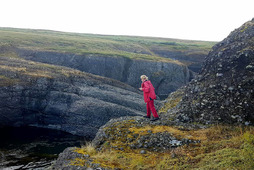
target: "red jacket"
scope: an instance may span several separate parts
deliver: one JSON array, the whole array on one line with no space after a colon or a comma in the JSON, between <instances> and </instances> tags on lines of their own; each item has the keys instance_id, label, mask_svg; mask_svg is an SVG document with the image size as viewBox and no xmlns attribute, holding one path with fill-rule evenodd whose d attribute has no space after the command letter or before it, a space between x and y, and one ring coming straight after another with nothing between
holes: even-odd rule
<instances>
[{"instance_id":1,"label":"red jacket","mask_svg":"<svg viewBox=\"0 0 254 170\"><path fill-rule=\"evenodd\" d=\"M151 82L152 81L145 81L141 84L142 92L143 90L144 99L145 103L149 102L151 97L151 99L156 99L155 91L153 86Z\"/></svg>"}]
</instances>

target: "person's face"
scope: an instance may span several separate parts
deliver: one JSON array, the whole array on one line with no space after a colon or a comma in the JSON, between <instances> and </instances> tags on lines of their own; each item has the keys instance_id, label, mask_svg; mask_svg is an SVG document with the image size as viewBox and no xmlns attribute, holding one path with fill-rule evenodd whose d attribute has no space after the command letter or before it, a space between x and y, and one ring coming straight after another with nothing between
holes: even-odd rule
<instances>
[{"instance_id":1,"label":"person's face","mask_svg":"<svg viewBox=\"0 0 254 170\"><path fill-rule=\"evenodd\" d=\"M142 79L141 77L141 81L144 82L145 79Z\"/></svg>"}]
</instances>

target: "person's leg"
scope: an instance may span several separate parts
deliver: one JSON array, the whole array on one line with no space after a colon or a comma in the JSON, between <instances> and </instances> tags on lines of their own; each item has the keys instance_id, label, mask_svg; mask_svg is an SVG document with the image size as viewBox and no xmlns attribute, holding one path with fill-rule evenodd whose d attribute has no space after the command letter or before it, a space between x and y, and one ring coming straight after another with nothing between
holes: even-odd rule
<instances>
[{"instance_id":1,"label":"person's leg","mask_svg":"<svg viewBox=\"0 0 254 170\"><path fill-rule=\"evenodd\" d=\"M153 114L154 118L159 118L159 117L155 108L154 104L154 100L152 100L147 103L149 103L149 107Z\"/></svg>"},{"instance_id":2,"label":"person's leg","mask_svg":"<svg viewBox=\"0 0 254 170\"><path fill-rule=\"evenodd\" d=\"M150 102L147 102L146 104L147 112L147 117L150 117L151 115L150 103L149 105Z\"/></svg>"}]
</instances>

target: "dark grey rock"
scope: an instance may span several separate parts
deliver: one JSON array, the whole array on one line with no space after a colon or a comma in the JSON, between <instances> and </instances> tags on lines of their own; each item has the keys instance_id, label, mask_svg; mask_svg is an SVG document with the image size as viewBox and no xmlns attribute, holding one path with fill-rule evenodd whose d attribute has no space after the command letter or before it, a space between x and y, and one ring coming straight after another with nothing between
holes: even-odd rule
<instances>
[{"instance_id":1,"label":"dark grey rock","mask_svg":"<svg viewBox=\"0 0 254 170\"><path fill-rule=\"evenodd\" d=\"M41 67L39 63L32 64L28 61L19 59L1 58L0 75L13 78L16 82L12 85L0 85L0 97L5 100L0 100L0 126L32 126L55 129L65 131L74 134L93 138L100 127L111 119L129 115L131 116L142 115L145 110L145 102L144 104L142 93L131 87L121 82L114 80L93 75L62 67L55 66ZM26 67L27 75L21 72L11 71L6 71L5 67ZM52 77L42 76L30 76L29 70L33 70L47 73ZM62 72L71 72L67 76L60 73Z\"/></svg>"},{"instance_id":2,"label":"dark grey rock","mask_svg":"<svg viewBox=\"0 0 254 170\"><path fill-rule=\"evenodd\" d=\"M254 83L253 79L254 75L252 68L254 61L254 51L252 47L254 46L254 22L252 21L247 22L242 26L234 31L226 38L221 42L215 45L212 50L206 58L204 66L196 79L195 79L188 84L184 90L184 96L181 102L178 106L174 119L183 122L197 122L206 124L215 123L236 123L245 124L245 122L249 122L249 124L254 124L254 105L253 101L254 95L253 91Z\"/></svg>"},{"instance_id":3,"label":"dark grey rock","mask_svg":"<svg viewBox=\"0 0 254 170\"><path fill-rule=\"evenodd\" d=\"M189 82L192 77L192 72L185 66L172 63L158 62L143 60L132 60L124 57L116 56L106 56L93 54L81 55L67 54L52 52L23 50L19 49L17 51L20 56L25 59L35 61L52 64L58 65L65 66L89 73L106 77L121 81L128 84L137 89L140 87L140 76L144 74L147 75L152 82L155 88L157 95L166 96L170 93Z\"/></svg>"}]
</instances>

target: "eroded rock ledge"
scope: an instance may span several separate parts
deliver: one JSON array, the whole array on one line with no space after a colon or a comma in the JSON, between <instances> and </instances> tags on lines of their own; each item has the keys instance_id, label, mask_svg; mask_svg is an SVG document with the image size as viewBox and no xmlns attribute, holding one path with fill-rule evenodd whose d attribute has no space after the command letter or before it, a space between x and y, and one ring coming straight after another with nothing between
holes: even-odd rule
<instances>
[{"instance_id":1,"label":"eroded rock ledge","mask_svg":"<svg viewBox=\"0 0 254 170\"><path fill-rule=\"evenodd\" d=\"M0 102L0 122L1 126L33 126L56 129L68 132L77 135L94 137L98 129L108 121L113 118L129 115L133 116L143 114L140 112L145 110L142 94L132 87L118 81L94 75L63 67L56 66L23 60L24 59L2 57L0 64L1 81L0 86L0 96L2 100Z\"/></svg>"},{"instance_id":2,"label":"eroded rock ledge","mask_svg":"<svg viewBox=\"0 0 254 170\"><path fill-rule=\"evenodd\" d=\"M193 73L189 70L187 66L181 64L166 62L160 62L144 60L136 60L123 57L119 56L107 56L96 54L78 55L53 52L35 51L18 49L17 52L19 56L25 59L35 61L57 65L65 66L89 73L118 80L122 82L130 85L135 88L140 87L140 75L146 74L153 83L157 95L166 96L173 91L184 85L190 81L193 77Z\"/></svg>"}]
</instances>

